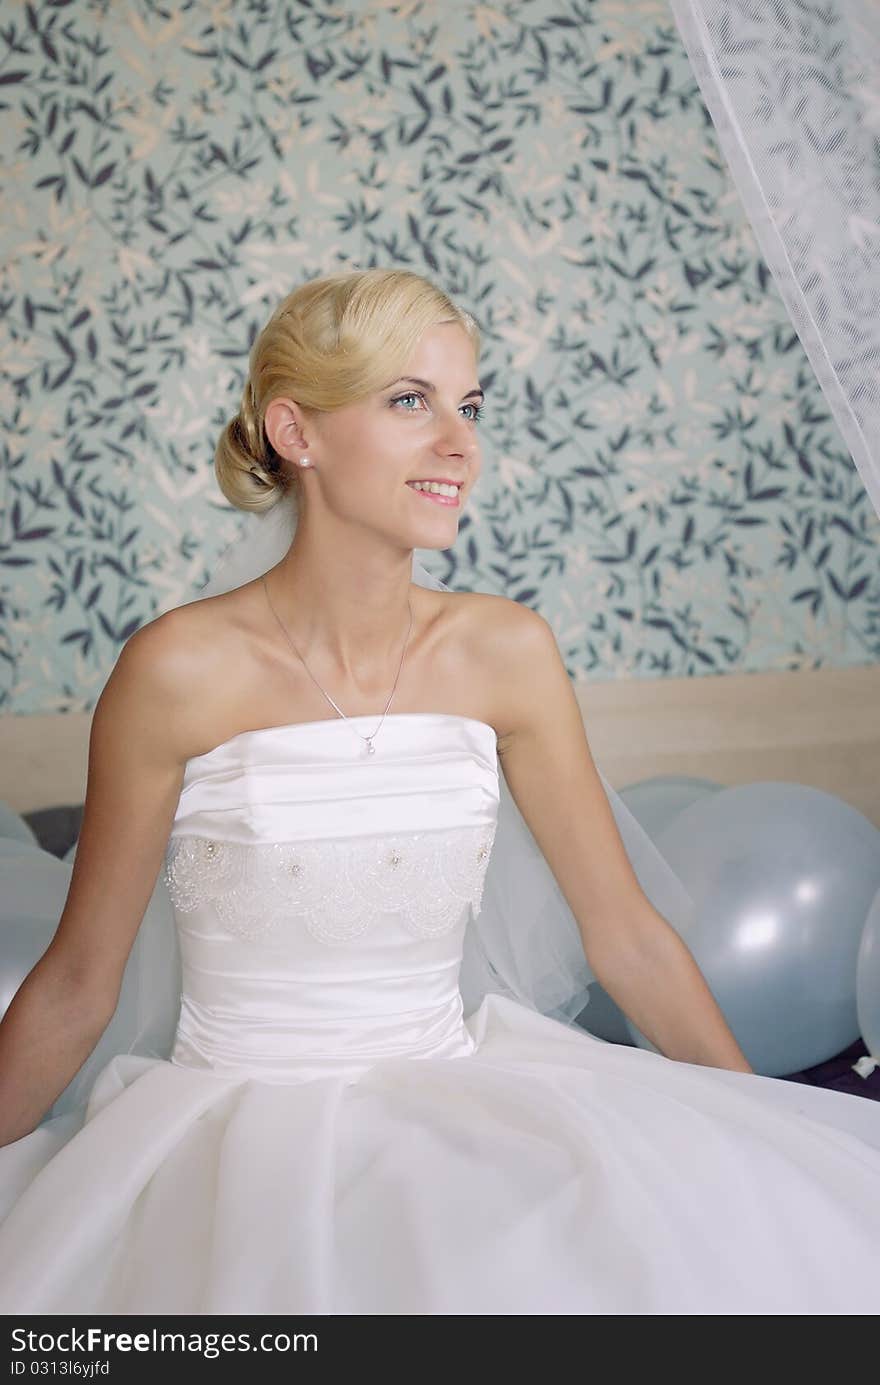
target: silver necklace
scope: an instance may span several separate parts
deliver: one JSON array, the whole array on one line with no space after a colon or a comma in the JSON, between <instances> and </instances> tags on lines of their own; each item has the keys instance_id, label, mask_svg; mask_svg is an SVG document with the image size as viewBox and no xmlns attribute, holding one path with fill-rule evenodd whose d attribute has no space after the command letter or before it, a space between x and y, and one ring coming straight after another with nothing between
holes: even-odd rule
<instances>
[{"instance_id":1,"label":"silver necklace","mask_svg":"<svg viewBox=\"0 0 880 1385\"><path fill-rule=\"evenodd\" d=\"M382 727L396 689L412 628L413 614L409 598L407 602L409 613L409 626L399 666L392 690L378 726L374 732L365 737L361 733L355 732L366 744L366 754L371 755L376 752L372 741ZM290 636L286 628L272 605L265 574L261 578L270 608L289 643L312 680L334 708L344 720L350 720L346 716L314 676Z\"/></svg>"}]
</instances>

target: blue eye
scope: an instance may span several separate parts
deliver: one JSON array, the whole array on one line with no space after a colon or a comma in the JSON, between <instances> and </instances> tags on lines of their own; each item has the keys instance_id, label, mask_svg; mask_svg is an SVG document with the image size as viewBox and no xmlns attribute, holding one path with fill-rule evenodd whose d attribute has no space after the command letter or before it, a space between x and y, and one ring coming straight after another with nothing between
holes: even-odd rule
<instances>
[{"instance_id":1,"label":"blue eye","mask_svg":"<svg viewBox=\"0 0 880 1385\"><path fill-rule=\"evenodd\" d=\"M393 406L405 400L414 399L420 399L424 402L426 402L423 394L418 391L412 391L394 398L390 401L390 405ZM483 417L484 410L482 406L469 402L462 406L472 409L474 411L470 417L470 421L476 422ZM415 412L415 410L408 409L404 412Z\"/></svg>"}]
</instances>

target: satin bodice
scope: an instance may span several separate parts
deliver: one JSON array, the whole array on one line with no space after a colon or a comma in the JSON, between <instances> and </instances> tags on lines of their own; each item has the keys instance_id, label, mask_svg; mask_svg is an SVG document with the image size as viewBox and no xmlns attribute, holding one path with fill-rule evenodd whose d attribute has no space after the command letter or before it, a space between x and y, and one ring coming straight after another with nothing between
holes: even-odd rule
<instances>
[{"instance_id":1,"label":"satin bodice","mask_svg":"<svg viewBox=\"0 0 880 1385\"><path fill-rule=\"evenodd\" d=\"M325 1073L358 1074L378 1057L466 1055L474 1046L463 1019L459 980L465 927L480 901L497 821L499 788L495 730L485 722L453 714L405 713L386 716L370 756L361 737L376 728L376 716L291 724L245 732L188 761L166 853L165 876L175 913L182 963L181 1007L171 1062L235 1077L249 1072L269 1082L302 1081Z\"/></svg>"}]
</instances>

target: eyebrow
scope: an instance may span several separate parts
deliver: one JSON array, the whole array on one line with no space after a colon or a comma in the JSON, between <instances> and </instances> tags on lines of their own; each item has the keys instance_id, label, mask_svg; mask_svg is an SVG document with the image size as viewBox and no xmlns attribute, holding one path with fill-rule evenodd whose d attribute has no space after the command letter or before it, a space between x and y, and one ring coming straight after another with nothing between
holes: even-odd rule
<instances>
[{"instance_id":1,"label":"eyebrow","mask_svg":"<svg viewBox=\"0 0 880 1385\"><path fill-rule=\"evenodd\" d=\"M430 393L436 392L435 386L429 381L415 377L401 377L386 388L391 388L400 383L414 383ZM477 396L481 398L485 398L485 394L482 388L476 387L466 393L462 398L465 399Z\"/></svg>"}]
</instances>

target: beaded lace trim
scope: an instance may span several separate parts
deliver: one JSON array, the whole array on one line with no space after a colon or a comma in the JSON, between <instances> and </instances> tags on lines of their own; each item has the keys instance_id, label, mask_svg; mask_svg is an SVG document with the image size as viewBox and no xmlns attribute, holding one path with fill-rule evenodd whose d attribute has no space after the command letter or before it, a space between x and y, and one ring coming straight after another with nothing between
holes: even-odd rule
<instances>
[{"instance_id":1,"label":"beaded lace trim","mask_svg":"<svg viewBox=\"0 0 880 1385\"><path fill-rule=\"evenodd\" d=\"M479 914L484 882L495 833L495 825L291 843L245 844L193 836L172 838L165 857L164 874L172 904L184 915L208 904L229 932L248 939L267 937L295 917L303 920L312 937L329 944L346 943L363 934L379 913L396 913L413 935L430 938L448 932L460 921L468 904Z\"/></svg>"}]
</instances>

